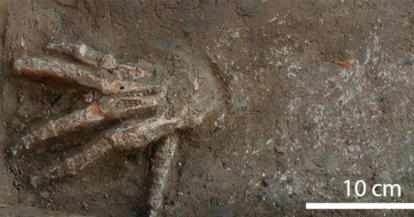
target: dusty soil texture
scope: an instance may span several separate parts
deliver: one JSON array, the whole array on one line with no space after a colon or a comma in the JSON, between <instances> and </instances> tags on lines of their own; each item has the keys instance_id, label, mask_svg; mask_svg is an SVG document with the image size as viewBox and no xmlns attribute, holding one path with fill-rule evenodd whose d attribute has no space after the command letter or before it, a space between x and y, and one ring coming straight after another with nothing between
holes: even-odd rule
<instances>
[{"instance_id":1,"label":"dusty soil texture","mask_svg":"<svg viewBox=\"0 0 414 217\"><path fill-rule=\"evenodd\" d=\"M414 68L413 1L319 0L314 1L244 0L198 0L193 1L179 0L46 0L14 1L0 0L0 67L1 94L0 133L1 158L0 173L0 216L146 216L148 211L147 199L150 183L148 175L151 149L114 153L78 174L34 187L29 178L39 169L48 166L51 161L88 139L94 133L73 134L44 150L35 150L17 158L10 155L10 149L29 129L52 117L57 117L84 105L75 102L85 94L48 78L35 82L11 76L13 59L25 55L44 55L44 46L51 42L82 42L117 58L132 61L140 59L158 60L163 51L187 47L197 51L213 71L221 90L219 97L226 105L207 119L202 126L183 132L177 152L172 163L161 216L413 216L412 211L310 211L305 209L305 202L414 202L414 161L413 132ZM390 183L401 184L402 197L375 197L369 193L363 197L346 196L345 180L357 181L361 179L366 181L368 190L375 184ZM163 59L162 65L174 68L174 59Z\"/></svg>"}]
</instances>

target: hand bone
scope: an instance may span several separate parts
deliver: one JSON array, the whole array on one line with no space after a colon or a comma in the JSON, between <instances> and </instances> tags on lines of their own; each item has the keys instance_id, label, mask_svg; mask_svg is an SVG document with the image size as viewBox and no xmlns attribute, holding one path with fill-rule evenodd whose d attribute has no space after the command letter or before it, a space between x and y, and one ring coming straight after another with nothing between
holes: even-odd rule
<instances>
[{"instance_id":1,"label":"hand bone","mask_svg":"<svg viewBox=\"0 0 414 217\"><path fill-rule=\"evenodd\" d=\"M167 115L169 109L165 99L173 79L168 77L156 84L146 81L144 86L141 81L151 77L151 73L157 68L151 64L141 60L138 64L119 64L115 58L109 54L105 55L84 44L70 44L62 43L46 45L46 52L72 58L38 57L29 57L25 56L15 61L13 67L13 75L26 77L30 79L48 77L57 79L80 88L88 89L99 95L98 99L87 100L92 103L85 108L52 120L41 126L31 130L21 139L13 149L13 154L18 157L23 151L33 149L39 146L45 145L45 141L54 138L60 138L71 133L88 127L97 126L111 121L122 120L121 126L107 130L88 142L79 150L61 161L52 162L50 166L44 169L40 176L32 177L34 181L56 179L75 174L106 155L109 151L118 150L138 149L160 140L164 140L164 146L159 148L155 156L156 163L152 169L153 175L153 186L150 193L149 202L151 206L150 215L155 216L161 204L162 193L170 162L174 154L178 140L177 131L190 125L200 123L207 113L216 106L216 101L210 99L215 87L211 83L211 92L204 96L200 89L199 78L200 74L195 74L191 69L187 72L191 85L183 88L191 88L191 95L180 109L172 115ZM156 111L155 116L144 121L135 118L148 109Z\"/></svg>"}]
</instances>

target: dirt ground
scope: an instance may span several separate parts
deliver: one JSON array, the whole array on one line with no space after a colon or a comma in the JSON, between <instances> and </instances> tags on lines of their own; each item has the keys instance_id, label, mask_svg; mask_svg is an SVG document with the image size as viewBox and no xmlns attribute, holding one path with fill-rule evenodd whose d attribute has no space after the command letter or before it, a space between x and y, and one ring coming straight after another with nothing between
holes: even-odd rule
<instances>
[{"instance_id":1,"label":"dirt ground","mask_svg":"<svg viewBox=\"0 0 414 217\"><path fill-rule=\"evenodd\" d=\"M81 106L73 102L84 93L77 93L76 88L63 86L47 79L36 82L11 76L11 67L14 59L23 55L44 55L45 44L61 41L82 42L120 59L133 60L157 56L153 50L174 49L182 46L197 50L213 70L223 94L216 96L225 102L225 106L206 120L202 126L183 132L177 152L173 160L161 216L413 216L412 211L310 211L305 209L305 202L414 202L414 143L414 117L410 115L414 108L414 36L413 1L324 0L304 1L256 0L152 0L42 0L16 1L0 0L1 69L0 74L0 144L2 152L0 170L0 216L146 216L148 211L147 201L149 190L148 166L151 156L151 150L133 151L114 153L78 174L51 182L46 185L34 186L28 177L68 150L67 146L34 151L21 158L12 157L9 150L30 128L39 124L47 117L55 117ZM369 188L376 184L390 183L402 185L402 197L375 197L369 193L363 197L346 196L345 180L364 180ZM85 135L72 134L59 143L68 144L87 139ZM169 65L173 60L166 60L160 64Z\"/></svg>"}]
</instances>

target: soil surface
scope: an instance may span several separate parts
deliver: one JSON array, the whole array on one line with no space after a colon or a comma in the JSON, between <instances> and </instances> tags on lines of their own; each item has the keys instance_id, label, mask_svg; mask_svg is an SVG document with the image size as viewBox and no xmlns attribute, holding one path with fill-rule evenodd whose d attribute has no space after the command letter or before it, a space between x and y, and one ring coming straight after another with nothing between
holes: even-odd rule
<instances>
[{"instance_id":1,"label":"soil surface","mask_svg":"<svg viewBox=\"0 0 414 217\"><path fill-rule=\"evenodd\" d=\"M414 108L414 36L413 1L373 1L323 0L307 1L253 0L198 0L194 1L178 0L44 0L16 1L0 0L0 89L0 151L0 216L146 216L149 210L147 203L150 185L149 169L152 153L151 148L113 153L79 173L40 185L34 185L30 178L52 161L81 146L94 132L73 133L43 149L37 149L18 157L11 156L10 150L29 130L51 118L60 116L83 106L79 101L87 92L48 78L35 81L12 76L11 68L14 60L24 55L46 55L43 48L50 42L82 42L104 53L109 53L120 59L133 62L142 59L162 65L173 71L176 67L174 58L158 58L168 52L185 48L196 51L198 58L208 65L215 78L209 81L220 89L215 97L224 103L199 126L181 132L179 146L171 165L161 216L412 216L412 211L311 211L305 209L305 202L414 202L414 123L414 117L410 115ZM364 180L370 190L374 184L400 184L402 193L400 197L375 197L369 192L364 197L346 196L345 180ZM174 87L185 86L187 81L178 79ZM171 97L182 89L173 89ZM191 93L182 93L188 98Z\"/></svg>"}]
</instances>

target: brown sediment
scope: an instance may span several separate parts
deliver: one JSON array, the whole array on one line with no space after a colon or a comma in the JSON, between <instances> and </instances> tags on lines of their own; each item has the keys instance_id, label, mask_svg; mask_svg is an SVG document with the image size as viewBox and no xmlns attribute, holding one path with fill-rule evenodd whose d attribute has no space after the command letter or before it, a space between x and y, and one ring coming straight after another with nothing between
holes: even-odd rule
<instances>
[{"instance_id":1,"label":"brown sediment","mask_svg":"<svg viewBox=\"0 0 414 217\"><path fill-rule=\"evenodd\" d=\"M351 68L350 67L350 63L347 61L342 61L338 60L333 63L340 66L341 66L347 69Z\"/></svg>"}]
</instances>

